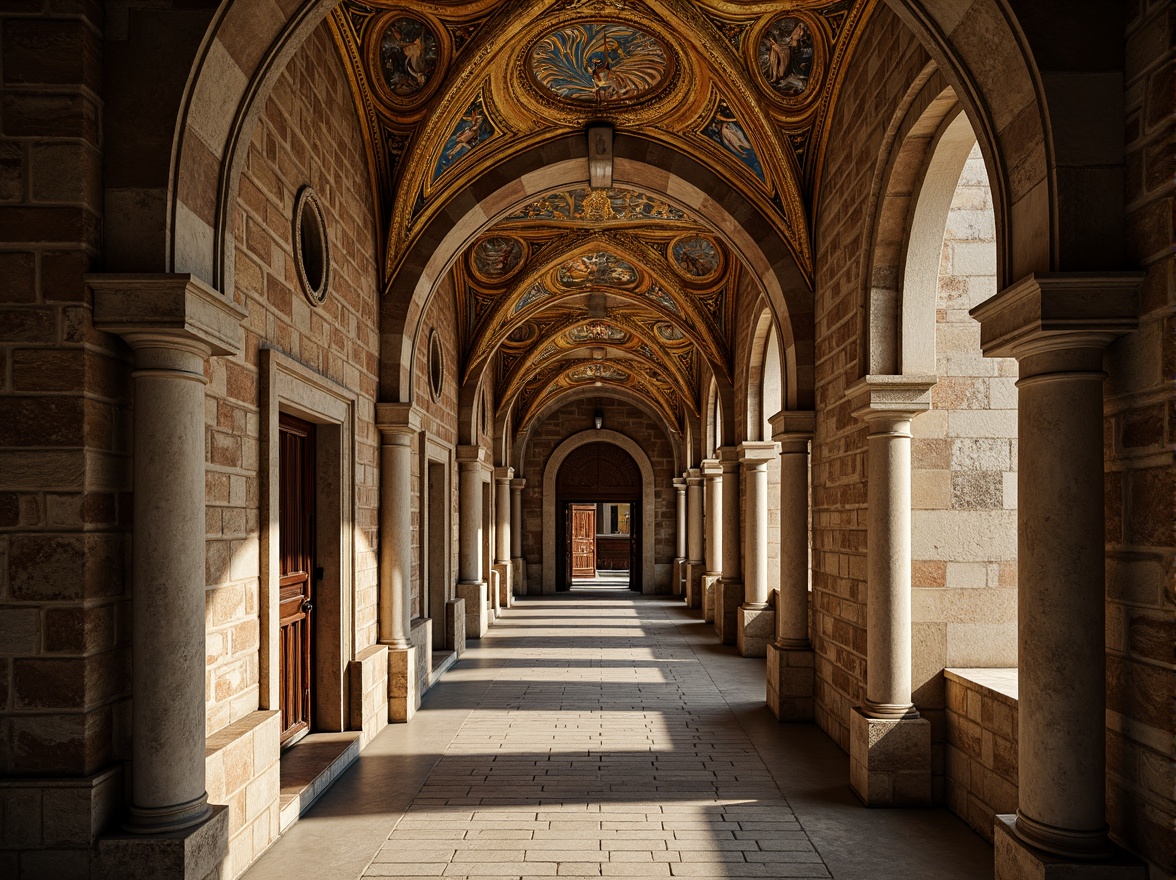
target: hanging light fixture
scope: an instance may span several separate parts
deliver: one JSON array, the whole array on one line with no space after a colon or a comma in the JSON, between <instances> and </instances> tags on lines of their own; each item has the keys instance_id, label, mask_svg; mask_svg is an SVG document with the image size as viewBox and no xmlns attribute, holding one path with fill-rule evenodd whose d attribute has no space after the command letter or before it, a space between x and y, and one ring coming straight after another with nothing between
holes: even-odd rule
<instances>
[{"instance_id":1,"label":"hanging light fixture","mask_svg":"<svg viewBox=\"0 0 1176 880\"><path fill-rule=\"evenodd\" d=\"M593 419L595 428L598 430L602 428L603 424L603 411L600 409L595 410Z\"/></svg>"}]
</instances>

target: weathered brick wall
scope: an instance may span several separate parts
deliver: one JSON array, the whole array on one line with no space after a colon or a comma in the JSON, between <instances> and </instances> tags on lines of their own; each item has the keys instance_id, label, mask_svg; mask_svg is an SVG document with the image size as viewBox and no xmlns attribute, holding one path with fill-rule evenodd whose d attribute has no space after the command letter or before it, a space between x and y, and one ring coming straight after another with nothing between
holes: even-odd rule
<instances>
[{"instance_id":1,"label":"weathered brick wall","mask_svg":"<svg viewBox=\"0 0 1176 880\"><path fill-rule=\"evenodd\" d=\"M130 415L129 352L121 342L91 329L92 299L81 278L97 263L101 241L102 192L102 4L34 3L6 4L0 15L2 78L0 85L0 776L10 777L0 795L0 876L67 876L87 869L90 821L101 824L121 800L118 774L92 789L81 777L102 771L129 755L130 711L129 623ZM57 819L64 811L78 820L66 828ZM48 787L36 780L48 777L59 781Z\"/></svg>"},{"instance_id":2,"label":"weathered brick wall","mask_svg":"<svg viewBox=\"0 0 1176 880\"><path fill-rule=\"evenodd\" d=\"M997 293L995 223L988 178L978 146L973 149L961 173L948 216L939 271L935 332L937 384L932 391L932 407L912 422L912 639L914 700L921 713L933 723L933 792L937 801L943 796L945 683L942 672L945 667L1016 667L1016 551L1017 361L984 357L980 349L980 325L968 315L968 309Z\"/></svg>"},{"instance_id":3,"label":"weathered brick wall","mask_svg":"<svg viewBox=\"0 0 1176 880\"><path fill-rule=\"evenodd\" d=\"M861 305L864 289L867 251L866 204L885 129L903 93L929 59L916 40L885 6L878 5L850 62L833 116L823 175L838 184L823 187L816 220L815 345L816 432L812 452L813 512L813 635L816 654L816 721L847 751L849 710L864 698L866 640L865 619L866 528L866 432L844 399L844 390L858 378Z\"/></svg>"},{"instance_id":4,"label":"weathered brick wall","mask_svg":"<svg viewBox=\"0 0 1176 880\"><path fill-rule=\"evenodd\" d=\"M208 729L211 733L257 709L259 678L259 561L260 421L259 348L265 344L357 394L356 436L355 646L363 649L376 639L379 442L373 419L379 346L376 251L371 197L362 137L342 67L325 24L317 29L289 62L266 103L251 141L240 181L234 231L236 243L236 293L248 302L244 350L237 357L212 359L207 398ZM303 184L314 186L325 212L331 263L330 295L320 308L312 308L299 288L292 247L292 215L296 195Z\"/></svg>"},{"instance_id":5,"label":"weathered brick wall","mask_svg":"<svg viewBox=\"0 0 1176 880\"><path fill-rule=\"evenodd\" d=\"M1108 353L1105 413L1107 583L1108 815L1113 834L1153 863L1163 875L1176 875L1176 851L1171 830L1176 819L1176 802L1173 798L1172 740L1176 719L1172 697L1173 643L1176 639L1176 414L1176 264L1172 258L1174 92L1173 87L1173 51L1176 23L1169 5L1161 0L1140 0L1127 4L1126 65L1126 159L1127 253L1129 264L1145 270L1139 331L1113 345Z\"/></svg>"},{"instance_id":6,"label":"weathered brick wall","mask_svg":"<svg viewBox=\"0 0 1176 880\"><path fill-rule=\"evenodd\" d=\"M599 409L603 411L605 427L625 435L638 444L647 454L654 472L654 531L652 547L647 536L643 536L643 552L654 554L659 591L669 591L669 569L675 556L676 498L673 484L674 453L670 440L645 412L625 402L604 398L573 401L553 412L536 426L525 454L522 475L528 480L522 498L523 555L528 566L528 581L531 590L537 591L542 575L542 496L544 469L553 451L567 438L582 431L592 429L594 412Z\"/></svg>"}]
</instances>

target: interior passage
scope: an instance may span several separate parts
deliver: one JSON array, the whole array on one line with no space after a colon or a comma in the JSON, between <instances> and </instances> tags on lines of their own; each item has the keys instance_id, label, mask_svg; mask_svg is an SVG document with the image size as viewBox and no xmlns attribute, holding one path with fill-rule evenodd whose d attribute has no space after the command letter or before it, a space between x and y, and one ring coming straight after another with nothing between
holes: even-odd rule
<instances>
[{"instance_id":1,"label":"interior passage","mask_svg":"<svg viewBox=\"0 0 1176 880\"><path fill-rule=\"evenodd\" d=\"M844 758L829 742L808 736L788 751L789 727L776 724L762 704L763 669L735 672L750 665L709 640L679 602L624 593L580 591L556 597L520 600L425 698L422 716L434 715L434 732L405 743L400 760L409 768L416 753L430 763L381 837L369 836L370 853L362 877L549 877L554 876L843 878L888 876L864 863L877 854L876 839L902 851L913 844L908 833L935 834L939 845L922 851L895 877L990 877L991 852L945 811L867 811L853 805L844 776ZM246 876L263 880L297 865L319 877L356 877L356 870L332 857L332 847L343 847L364 808L378 812L370 790L395 769L375 766L379 737L349 774L364 782L337 785ZM812 822L801 821L781 787L782 779L814 781L819 803L803 794ZM975 866L947 858L956 843ZM387 728L381 738L403 736L411 727ZM353 846L362 846L363 831L355 831ZM314 827L321 810L327 831Z\"/></svg>"}]
</instances>

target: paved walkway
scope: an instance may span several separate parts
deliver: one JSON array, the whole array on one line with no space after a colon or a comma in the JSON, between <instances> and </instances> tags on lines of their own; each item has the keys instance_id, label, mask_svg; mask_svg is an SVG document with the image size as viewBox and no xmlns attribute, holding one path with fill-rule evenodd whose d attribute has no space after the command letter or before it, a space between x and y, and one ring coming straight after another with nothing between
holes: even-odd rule
<instances>
[{"instance_id":1,"label":"paved walkway","mask_svg":"<svg viewBox=\"0 0 1176 880\"><path fill-rule=\"evenodd\" d=\"M250 880L289 879L292 871L317 878L398 877L519 878L566 876L648 877L897 878L991 878L991 848L943 810L866 810L848 792L844 755L812 725L778 725L763 706L763 665L715 644L714 633L674 600L578 592L548 599L527 599L517 603L428 695L417 719L381 733L348 774L245 875Z\"/></svg>"}]
</instances>

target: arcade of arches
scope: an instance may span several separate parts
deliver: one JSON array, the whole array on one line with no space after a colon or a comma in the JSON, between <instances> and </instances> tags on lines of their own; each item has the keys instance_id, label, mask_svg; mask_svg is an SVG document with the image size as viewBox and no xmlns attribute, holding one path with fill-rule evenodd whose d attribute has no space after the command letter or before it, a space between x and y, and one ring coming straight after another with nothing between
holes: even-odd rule
<instances>
[{"instance_id":1,"label":"arcade of arches","mask_svg":"<svg viewBox=\"0 0 1176 880\"><path fill-rule=\"evenodd\" d=\"M817 729L845 752L860 808L938 805L991 843L997 879L1175 877L1172 702L1176 587L1176 278L1172 265L1174 16L1162 0L1080 4L1067 0L447 0L128 0L97 5L28 0L0 12L0 875L16 878L236 878L273 845L330 776L395 724L420 722L421 699L497 624L582 582L630 587L608 594L642 606L672 602L764 682L765 714ZM304 799L290 780L339 742Z\"/></svg>"}]
</instances>

